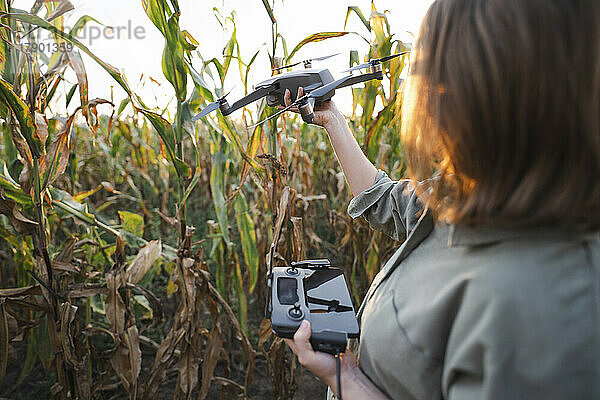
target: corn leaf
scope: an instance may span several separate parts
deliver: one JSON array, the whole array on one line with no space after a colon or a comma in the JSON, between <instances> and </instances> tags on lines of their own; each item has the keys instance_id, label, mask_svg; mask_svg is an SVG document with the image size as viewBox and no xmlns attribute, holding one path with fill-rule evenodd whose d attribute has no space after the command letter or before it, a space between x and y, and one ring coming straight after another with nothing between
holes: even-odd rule
<instances>
[{"instance_id":1,"label":"corn leaf","mask_svg":"<svg viewBox=\"0 0 600 400\"><path fill-rule=\"evenodd\" d=\"M70 36L76 37L83 28L88 22L92 21L104 26L104 24L103 24L96 19L88 15L83 15L85 16L80 17L76 23L73 26L69 32Z\"/></svg>"},{"instance_id":2,"label":"corn leaf","mask_svg":"<svg viewBox=\"0 0 600 400\"><path fill-rule=\"evenodd\" d=\"M262 0L262 2L267 12L272 23L272 24L276 24L277 23L272 9L268 2L268 0Z\"/></svg>"},{"instance_id":3,"label":"corn leaf","mask_svg":"<svg viewBox=\"0 0 600 400\"><path fill-rule=\"evenodd\" d=\"M258 252L256 242L256 237L254 224L249 212L247 203L244 196L241 192L236 198L234 205L238 229L240 234L240 239L244 258L246 262L249 279L249 293L252 293L255 287L257 280L259 264Z\"/></svg>"},{"instance_id":4,"label":"corn leaf","mask_svg":"<svg viewBox=\"0 0 600 400\"><path fill-rule=\"evenodd\" d=\"M128 267L126 271L126 280L131 283L136 284L143 278L150 269L154 263L160 256L162 249L162 245L160 240L156 240L150 242L140 250L134 259Z\"/></svg>"},{"instance_id":5,"label":"corn leaf","mask_svg":"<svg viewBox=\"0 0 600 400\"><path fill-rule=\"evenodd\" d=\"M245 334L249 333L248 332L247 323L247 312L248 304L245 292L243 285L243 279L239 259L237 253L235 253L235 270L234 277L235 291L237 295L238 299L238 305L239 309L237 314L240 325Z\"/></svg>"},{"instance_id":6,"label":"corn leaf","mask_svg":"<svg viewBox=\"0 0 600 400\"><path fill-rule=\"evenodd\" d=\"M144 225L144 221L143 217L137 214L127 211L118 211L119 216L121 221L121 226L127 231L139 237L143 237Z\"/></svg>"},{"instance_id":7,"label":"corn leaf","mask_svg":"<svg viewBox=\"0 0 600 400\"><path fill-rule=\"evenodd\" d=\"M228 246L231 242L228 229L227 210L227 204L225 198L225 156L222 149L226 146L223 136L220 141L220 145L211 144L211 151L213 155L213 160L210 178L210 187L213 198L213 202L220 230Z\"/></svg>"},{"instance_id":8,"label":"corn leaf","mask_svg":"<svg viewBox=\"0 0 600 400\"><path fill-rule=\"evenodd\" d=\"M297 44L287 58L288 62L294 56L296 52L300 50L303 46L309 43L323 41L332 38L344 36L350 32L319 32L321 33L316 33L309 36L304 39Z\"/></svg>"},{"instance_id":9,"label":"corn leaf","mask_svg":"<svg viewBox=\"0 0 600 400\"><path fill-rule=\"evenodd\" d=\"M345 29L349 18L352 12L354 12L359 18L363 24L367 29L370 33L371 27L369 22L365 17L361 10L356 6L349 6L347 10L347 12L344 24L344 29Z\"/></svg>"},{"instance_id":10,"label":"corn leaf","mask_svg":"<svg viewBox=\"0 0 600 400\"><path fill-rule=\"evenodd\" d=\"M27 106L13 90L11 85L0 77L0 101L9 107L15 115L20 125L20 133L24 137L33 156L40 157L42 153L42 144L35 134L36 130L35 127L34 120Z\"/></svg>"}]
</instances>

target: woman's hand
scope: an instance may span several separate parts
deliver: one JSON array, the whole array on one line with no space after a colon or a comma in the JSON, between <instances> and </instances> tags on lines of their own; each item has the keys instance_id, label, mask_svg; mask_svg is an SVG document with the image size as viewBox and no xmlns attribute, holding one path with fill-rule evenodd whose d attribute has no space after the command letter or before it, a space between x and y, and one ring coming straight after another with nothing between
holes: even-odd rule
<instances>
[{"instance_id":1,"label":"woman's hand","mask_svg":"<svg viewBox=\"0 0 600 400\"><path fill-rule=\"evenodd\" d=\"M310 344L311 330L309 321L303 320L301 325L295 334L293 339L284 339L293 352L297 355L298 360L301 364L329 386L337 396L336 364L335 359L332 355L322 352L315 352ZM342 392L344 399L348 398L344 390L347 382L352 379L358 373L362 374L358 368L358 364L354 356L351 351L347 350L341 357L341 370Z\"/></svg>"},{"instance_id":2,"label":"woman's hand","mask_svg":"<svg viewBox=\"0 0 600 400\"><path fill-rule=\"evenodd\" d=\"M314 118L312 123L326 128L341 117L343 121L343 116L332 101L325 101L320 105L314 107ZM291 94L289 89L286 89L284 96L284 102L286 107L292 104ZM303 88L299 87L296 99L304 96ZM298 112L297 107L293 107L290 111ZM284 107L279 107L277 108L281 109Z\"/></svg>"}]
</instances>

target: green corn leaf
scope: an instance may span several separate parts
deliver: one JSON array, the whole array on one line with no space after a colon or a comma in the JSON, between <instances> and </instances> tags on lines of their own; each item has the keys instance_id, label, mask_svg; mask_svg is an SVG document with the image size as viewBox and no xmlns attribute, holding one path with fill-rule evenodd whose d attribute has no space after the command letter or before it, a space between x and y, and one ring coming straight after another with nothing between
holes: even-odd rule
<instances>
[{"instance_id":1,"label":"green corn leaf","mask_svg":"<svg viewBox=\"0 0 600 400\"><path fill-rule=\"evenodd\" d=\"M225 139L222 135L218 143L211 143L211 151L213 158L210 180L210 186L213 199L213 203L217 217L218 224L222 234L228 246L229 246L231 242L228 229L227 209L227 205L225 197L225 176L226 160L225 155L223 152L226 145Z\"/></svg>"},{"instance_id":2,"label":"green corn leaf","mask_svg":"<svg viewBox=\"0 0 600 400\"><path fill-rule=\"evenodd\" d=\"M235 289L238 299L238 303L239 309L237 314L240 325L244 333L248 334L247 323L247 316L248 304L246 294L244 290L243 283L243 279L239 259L237 253L235 253L235 273L234 277Z\"/></svg>"},{"instance_id":3,"label":"green corn leaf","mask_svg":"<svg viewBox=\"0 0 600 400\"><path fill-rule=\"evenodd\" d=\"M191 51L196 50L199 44L199 43L187 30L183 30L182 32L181 30L181 42L184 47L185 51Z\"/></svg>"},{"instance_id":4,"label":"green corn leaf","mask_svg":"<svg viewBox=\"0 0 600 400\"><path fill-rule=\"evenodd\" d=\"M19 58L18 50L9 44L14 42L13 38L14 34L12 32L17 30L16 23L9 19L2 18L0 21L5 27L0 27L0 71L2 78L9 82L14 82L16 72ZM10 11L9 2L8 0L0 0L0 14L4 14Z\"/></svg>"},{"instance_id":5,"label":"green corn leaf","mask_svg":"<svg viewBox=\"0 0 600 400\"><path fill-rule=\"evenodd\" d=\"M236 214L236 219L241 241L242 249L248 272L249 280L249 292L252 293L255 287L257 280L259 264L258 249L257 251L255 228L254 224L249 212L247 203L244 196L241 192L236 198L234 203L234 207Z\"/></svg>"},{"instance_id":6,"label":"green corn leaf","mask_svg":"<svg viewBox=\"0 0 600 400\"><path fill-rule=\"evenodd\" d=\"M162 64L163 73L167 79L175 89L177 99L182 103L187 95L187 71L184 60L185 50L181 40L181 33L179 29L178 16L172 16L168 21L167 25L163 33L166 39L165 46L163 51Z\"/></svg>"},{"instance_id":7,"label":"green corn leaf","mask_svg":"<svg viewBox=\"0 0 600 400\"><path fill-rule=\"evenodd\" d=\"M223 69L223 73L222 77L224 78L227 74L233 55L234 50L237 44L236 31L234 24L234 29L232 34L228 42L224 48L223 51L224 60L222 65ZM225 82L222 80L222 84Z\"/></svg>"},{"instance_id":8,"label":"green corn leaf","mask_svg":"<svg viewBox=\"0 0 600 400\"><path fill-rule=\"evenodd\" d=\"M66 99L66 105L64 106L68 107L76 90L77 90L77 84L74 84L71 88L67 94Z\"/></svg>"},{"instance_id":9,"label":"green corn leaf","mask_svg":"<svg viewBox=\"0 0 600 400\"><path fill-rule=\"evenodd\" d=\"M117 115L120 115L124 110L127 106L127 105L131 103L131 99L128 97L124 99L123 99L120 104L117 113Z\"/></svg>"},{"instance_id":10,"label":"green corn leaf","mask_svg":"<svg viewBox=\"0 0 600 400\"><path fill-rule=\"evenodd\" d=\"M0 190L5 198L9 199L20 205L25 206L32 206L31 196L28 194L22 191L20 186L13 180L8 171L6 164L2 161L2 170L0 173Z\"/></svg>"},{"instance_id":11,"label":"green corn leaf","mask_svg":"<svg viewBox=\"0 0 600 400\"><path fill-rule=\"evenodd\" d=\"M369 251L367 259L367 262L365 266L365 270L370 282L372 280L377 272L378 258L378 249L376 244L374 244Z\"/></svg>"},{"instance_id":12,"label":"green corn leaf","mask_svg":"<svg viewBox=\"0 0 600 400\"><path fill-rule=\"evenodd\" d=\"M297 44L287 58L288 62L295 54L298 51L305 45L309 43L323 41L332 38L344 36L351 32L319 32L321 33L316 33L309 36L304 39Z\"/></svg>"},{"instance_id":13,"label":"green corn leaf","mask_svg":"<svg viewBox=\"0 0 600 400\"><path fill-rule=\"evenodd\" d=\"M106 26L100 22L96 19L88 15L83 15L85 16L80 17L76 23L74 25L69 32L70 36L76 37L86 24L91 21L98 23L99 25Z\"/></svg>"},{"instance_id":14,"label":"green corn leaf","mask_svg":"<svg viewBox=\"0 0 600 400\"><path fill-rule=\"evenodd\" d=\"M360 59L358 53L359 52L355 50L351 50L350 53L349 66L350 68L356 65L360 64Z\"/></svg>"},{"instance_id":15,"label":"green corn leaf","mask_svg":"<svg viewBox=\"0 0 600 400\"><path fill-rule=\"evenodd\" d=\"M351 13L354 12L359 18L363 24L367 29L370 33L371 27L369 22L365 17L361 10L356 6L349 6L347 10L347 12L344 24L344 29L345 29L349 18Z\"/></svg>"},{"instance_id":16,"label":"green corn leaf","mask_svg":"<svg viewBox=\"0 0 600 400\"><path fill-rule=\"evenodd\" d=\"M119 232L115 229L97 220L96 216L88 211L87 205L78 202L68 193L59 189L52 187L50 189L50 193L52 197L52 205L59 211L67 215L70 215L87 224L95 226L115 236L119 236Z\"/></svg>"},{"instance_id":17,"label":"green corn leaf","mask_svg":"<svg viewBox=\"0 0 600 400\"><path fill-rule=\"evenodd\" d=\"M167 22L165 12L167 8L164 0L142 0L142 5L144 10L154 25L164 34L166 28Z\"/></svg>"},{"instance_id":18,"label":"green corn leaf","mask_svg":"<svg viewBox=\"0 0 600 400\"><path fill-rule=\"evenodd\" d=\"M118 211L119 216L121 221L122 228L131 233L139 237L143 237L144 225L144 218L140 215L127 211Z\"/></svg>"},{"instance_id":19,"label":"green corn leaf","mask_svg":"<svg viewBox=\"0 0 600 400\"><path fill-rule=\"evenodd\" d=\"M20 132L26 140L31 152L34 157L40 157L42 153L42 144L35 134L35 127L34 120L27 106L12 89L12 86L7 82L0 78L0 101L9 107L15 115L20 125Z\"/></svg>"},{"instance_id":20,"label":"green corn leaf","mask_svg":"<svg viewBox=\"0 0 600 400\"><path fill-rule=\"evenodd\" d=\"M272 24L276 24L277 23L271 6L269 5L268 0L262 0L262 2L267 12L272 23Z\"/></svg>"}]
</instances>

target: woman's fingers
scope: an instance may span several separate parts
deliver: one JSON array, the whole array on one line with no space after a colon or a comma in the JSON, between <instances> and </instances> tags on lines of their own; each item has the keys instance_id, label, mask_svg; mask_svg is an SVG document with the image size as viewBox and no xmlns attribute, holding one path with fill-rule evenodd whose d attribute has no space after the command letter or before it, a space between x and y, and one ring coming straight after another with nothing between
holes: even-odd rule
<instances>
[{"instance_id":1,"label":"woman's fingers","mask_svg":"<svg viewBox=\"0 0 600 400\"><path fill-rule=\"evenodd\" d=\"M297 356L299 361L303 365L310 364L310 360L314 359L314 351L310 343L311 329L309 321L303 320L300 326L294 335L293 340L289 339L285 339L286 342Z\"/></svg>"},{"instance_id":2,"label":"woman's fingers","mask_svg":"<svg viewBox=\"0 0 600 400\"><path fill-rule=\"evenodd\" d=\"M310 324L307 320L303 320L300 326L294 335L293 339L284 339L284 340L295 354L299 357L303 354L310 353L314 352L310 343L311 331Z\"/></svg>"},{"instance_id":3,"label":"woman's fingers","mask_svg":"<svg viewBox=\"0 0 600 400\"><path fill-rule=\"evenodd\" d=\"M286 107L290 106L292 102L291 99L291 93L289 89L286 89L284 95L284 102Z\"/></svg>"}]
</instances>

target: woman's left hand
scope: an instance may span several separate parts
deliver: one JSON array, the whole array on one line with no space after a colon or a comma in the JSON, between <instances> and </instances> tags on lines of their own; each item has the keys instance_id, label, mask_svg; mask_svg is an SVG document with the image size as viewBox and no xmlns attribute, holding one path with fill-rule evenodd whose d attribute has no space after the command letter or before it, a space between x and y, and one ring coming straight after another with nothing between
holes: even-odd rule
<instances>
[{"instance_id":1,"label":"woman's left hand","mask_svg":"<svg viewBox=\"0 0 600 400\"><path fill-rule=\"evenodd\" d=\"M337 394L336 367L335 359L332 355L322 352L318 352L314 351L310 343L311 329L309 321L304 320L295 334L293 339L284 339L293 352L297 355L299 363L309 370L329 386ZM344 383L358 372L358 363L351 351L347 350L345 353L341 354L341 373L342 387L344 387Z\"/></svg>"}]
</instances>

